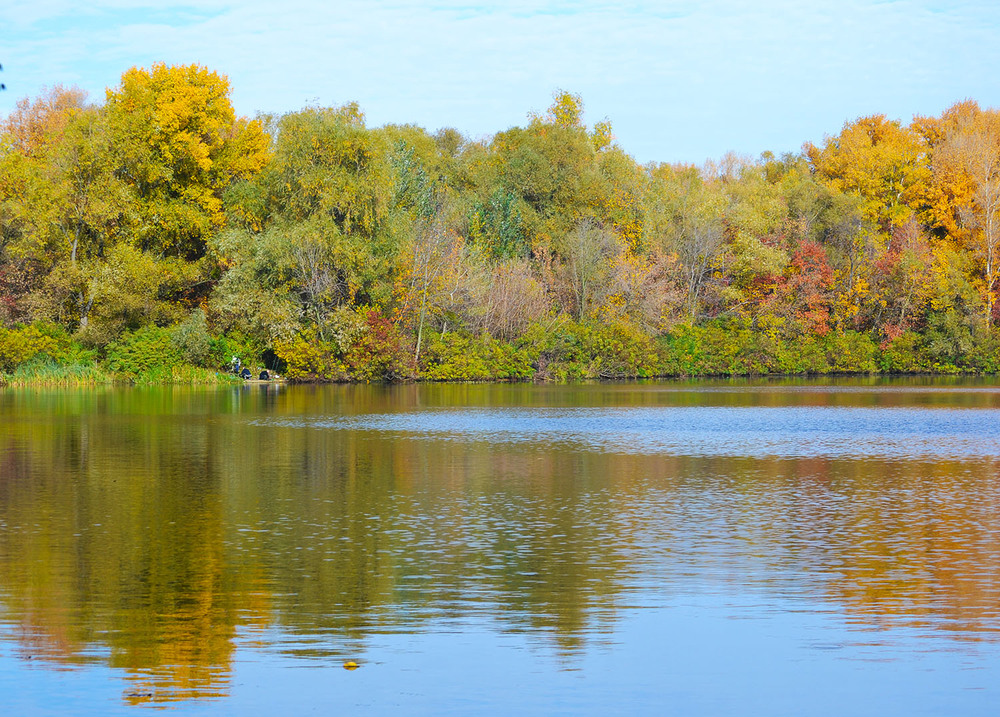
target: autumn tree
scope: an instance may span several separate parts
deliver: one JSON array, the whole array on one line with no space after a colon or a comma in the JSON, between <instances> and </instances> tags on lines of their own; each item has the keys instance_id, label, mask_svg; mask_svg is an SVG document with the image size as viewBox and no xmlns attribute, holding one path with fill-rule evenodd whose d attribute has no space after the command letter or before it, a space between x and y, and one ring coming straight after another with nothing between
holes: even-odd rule
<instances>
[{"instance_id":1,"label":"autumn tree","mask_svg":"<svg viewBox=\"0 0 1000 717\"><path fill-rule=\"evenodd\" d=\"M105 109L112 138L116 174L135 193L138 218L132 228L132 240L141 250L193 259L203 256L207 240L224 225L223 193L232 182L253 177L268 160L268 139L259 121L237 118L231 103L228 78L199 65L171 66L158 62L149 69L133 68L124 73L120 85L108 91Z\"/></svg>"},{"instance_id":2,"label":"autumn tree","mask_svg":"<svg viewBox=\"0 0 1000 717\"><path fill-rule=\"evenodd\" d=\"M453 295L456 279L464 275L460 266L464 259L464 242L448 225L443 215L436 215L419 221L415 229L403 267L402 277L405 289L407 308L416 313L416 338L414 360L419 360L429 313L440 311Z\"/></svg>"},{"instance_id":3,"label":"autumn tree","mask_svg":"<svg viewBox=\"0 0 1000 717\"><path fill-rule=\"evenodd\" d=\"M695 322L701 314L701 302L725 243L725 228L724 217L729 199L719 185L706 181L698 169L690 166L662 165L653 169L650 203L650 237L662 247L664 253L676 256L689 321Z\"/></svg>"},{"instance_id":4,"label":"autumn tree","mask_svg":"<svg viewBox=\"0 0 1000 717\"><path fill-rule=\"evenodd\" d=\"M858 314L856 324L880 333L887 341L924 323L931 294L935 260L933 248L923 227L912 219L894 230L888 243L872 261L868 298Z\"/></svg>"},{"instance_id":5,"label":"autumn tree","mask_svg":"<svg viewBox=\"0 0 1000 717\"><path fill-rule=\"evenodd\" d=\"M615 236L605 228L591 221L584 221L559 240L558 252L563 258L562 272L571 299L569 303L573 315L578 319L588 316L601 301L608 288L612 260L616 252Z\"/></svg>"},{"instance_id":6,"label":"autumn tree","mask_svg":"<svg viewBox=\"0 0 1000 717\"><path fill-rule=\"evenodd\" d=\"M872 115L846 123L840 134L826 139L821 148L807 142L804 150L817 175L830 186L841 192L854 194L862 200L861 208L863 217L883 230L900 225L908 219L912 212L910 201L915 185L926 179L926 166L924 160L924 147L915 131L881 115Z\"/></svg>"},{"instance_id":7,"label":"autumn tree","mask_svg":"<svg viewBox=\"0 0 1000 717\"><path fill-rule=\"evenodd\" d=\"M20 235L9 250L21 260L35 266L46 279L36 289L33 304L36 315L58 318L86 329L95 299L93 271L107 250L125 237L133 206L122 182L116 177L109 142L109 126L101 109L85 104L85 96L79 90L56 87L32 102L22 101L5 124L11 150L4 163L20 174L20 192L7 193L8 200L16 198L15 212L22 216Z\"/></svg>"},{"instance_id":8,"label":"autumn tree","mask_svg":"<svg viewBox=\"0 0 1000 717\"><path fill-rule=\"evenodd\" d=\"M233 184L226 196L232 227L213 243L214 256L226 270L211 303L223 324L249 327L265 341L287 335L304 315L321 327L333 308L346 303L388 304L392 299L394 269L400 236L389 223L397 177L391 158L392 148L385 133L368 129L356 104L337 108L309 108L273 119L270 126L275 136L272 159L254 179Z\"/></svg>"},{"instance_id":9,"label":"autumn tree","mask_svg":"<svg viewBox=\"0 0 1000 717\"><path fill-rule=\"evenodd\" d=\"M933 166L937 176L955 177L968 188L966 192L956 194L959 226L967 229L966 242L979 260L982 270L984 304L988 323L992 321L996 299L995 286L1000 258L1000 111L976 112L961 118L949 131L939 146L935 148Z\"/></svg>"},{"instance_id":10,"label":"autumn tree","mask_svg":"<svg viewBox=\"0 0 1000 717\"><path fill-rule=\"evenodd\" d=\"M831 293L833 286L833 272L829 264L825 250L818 242L808 239L801 239L790 260L783 288L784 297L792 309L792 317L798 321L806 332L822 336L829 332L830 328L829 324Z\"/></svg>"}]
</instances>

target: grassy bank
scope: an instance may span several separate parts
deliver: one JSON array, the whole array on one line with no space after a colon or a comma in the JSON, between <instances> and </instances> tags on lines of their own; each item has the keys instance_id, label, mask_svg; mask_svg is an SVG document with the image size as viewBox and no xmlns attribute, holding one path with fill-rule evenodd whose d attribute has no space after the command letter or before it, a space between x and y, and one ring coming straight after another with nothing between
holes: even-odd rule
<instances>
[{"instance_id":1,"label":"grassy bank","mask_svg":"<svg viewBox=\"0 0 1000 717\"><path fill-rule=\"evenodd\" d=\"M736 320L716 320L699 325L679 324L656 336L628 321L582 322L562 318L529 327L518 336L505 341L488 334L456 331L428 336L417 353L413 338L381 315L370 314L368 324L346 341L341 338L324 339L311 331L266 348L235 336L186 333L183 326L171 328L147 327L128 333L101 349L91 349L52 327L33 325L6 331L0 342L0 381L11 386L166 385L213 385L237 383L241 380L217 367L238 356L254 375L265 365L294 382L493 381L567 382L577 380L649 378L912 374L945 375L995 375L1000 372L1000 334L993 330L957 334L904 332L891 340L878 341L871 333L846 330L819 334L800 331L795 326Z\"/></svg>"},{"instance_id":2,"label":"grassy bank","mask_svg":"<svg viewBox=\"0 0 1000 717\"><path fill-rule=\"evenodd\" d=\"M94 364L76 364L62 365L49 362L20 365L11 373L0 373L0 386L21 387L64 387L68 388L107 385L220 385L241 383L241 379L230 374L189 365L180 365L158 368L136 374L118 373Z\"/></svg>"}]
</instances>

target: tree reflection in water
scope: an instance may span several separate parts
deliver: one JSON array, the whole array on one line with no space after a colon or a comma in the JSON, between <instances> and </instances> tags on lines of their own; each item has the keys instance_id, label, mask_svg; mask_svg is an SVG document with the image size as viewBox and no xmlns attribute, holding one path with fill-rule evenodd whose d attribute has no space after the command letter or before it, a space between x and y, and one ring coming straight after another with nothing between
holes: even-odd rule
<instances>
[{"instance_id":1,"label":"tree reflection in water","mask_svg":"<svg viewBox=\"0 0 1000 717\"><path fill-rule=\"evenodd\" d=\"M447 619L461 625L487 618L496 629L534 634L572 665L574 656L613 627L616 612L645 590L661 595L750 590L830 603L864 627L900 622L977 639L994 639L1000 622L1000 556L998 464L995 460L887 460L829 457L782 458L606 452L546 441L495 442L488 436L415 435L395 430L324 428L299 419L312 416L388 416L474 405L483 410L512 405L689 405L692 394L621 393L600 389L558 390L526 387L405 386L202 391L175 389L0 393L0 569L4 635L19 642L21 655L65 666L95 661L121 668L129 677L124 699L135 704L226 695L237 642L331 663L362 655L373 632L411 633ZM844 393L723 393L701 400L720 405L766 399L771 404L841 405Z\"/></svg>"}]
</instances>

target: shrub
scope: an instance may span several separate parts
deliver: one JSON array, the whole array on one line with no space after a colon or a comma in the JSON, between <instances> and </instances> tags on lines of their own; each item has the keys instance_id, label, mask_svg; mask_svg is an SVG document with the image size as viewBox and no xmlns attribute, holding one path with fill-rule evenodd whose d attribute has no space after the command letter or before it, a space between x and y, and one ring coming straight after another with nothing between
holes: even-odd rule
<instances>
[{"instance_id":1,"label":"shrub","mask_svg":"<svg viewBox=\"0 0 1000 717\"><path fill-rule=\"evenodd\" d=\"M659 361L652 338L629 321L621 318L600 326L584 335L584 348L590 359L587 372L590 376L597 378L620 378L649 377L657 374Z\"/></svg>"},{"instance_id":2,"label":"shrub","mask_svg":"<svg viewBox=\"0 0 1000 717\"><path fill-rule=\"evenodd\" d=\"M197 366L206 367L213 364L211 337L208 330L208 325L205 313L200 307L193 311L188 318L173 329L171 339L175 348L187 363Z\"/></svg>"},{"instance_id":3,"label":"shrub","mask_svg":"<svg viewBox=\"0 0 1000 717\"><path fill-rule=\"evenodd\" d=\"M226 334L209 338L209 361L211 366L228 368L234 356L239 358L244 365L254 365L261 361L264 350L258 339L253 338L239 332L231 332Z\"/></svg>"},{"instance_id":4,"label":"shrub","mask_svg":"<svg viewBox=\"0 0 1000 717\"><path fill-rule=\"evenodd\" d=\"M410 343L399 331L397 327L376 308L363 308L358 311L364 322L364 329L347 350L345 358L350 374L354 379L366 381L394 381L413 377L416 372L413 348Z\"/></svg>"},{"instance_id":5,"label":"shrub","mask_svg":"<svg viewBox=\"0 0 1000 717\"><path fill-rule=\"evenodd\" d=\"M170 367L182 361L183 357L173 340L173 333L170 329L153 326L148 326L126 334L106 347L106 352L108 367L113 371L132 378L155 369Z\"/></svg>"},{"instance_id":6,"label":"shrub","mask_svg":"<svg viewBox=\"0 0 1000 717\"><path fill-rule=\"evenodd\" d=\"M703 341L704 329L690 324L680 324L675 326L665 335L659 338L656 342L660 360L660 367L662 375L675 376L688 376L702 373L703 355L704 350Z\"/></svg>"},{"instance_id":7,"label":"shrub","mask_svg":"<svg viewBox=\"0 0 1000 717\"><path fill-rule=\"evenodd\" d=\"M973 335L973 344L971 349L964 358L963 365L980 373L996 374L1000 369L1000 336L995 328L982 326Z\"/></svg>"},{"instance_id":8,"label":"shrub","mask_svg":"<svg viewBox=\"0 0 1000 717\"><path fill-rule=\"evenodd\" d=\"M433 337L421 358L420 377L431 380L458 380L462 381L501 380L529 380L535 374L530 347L526 345L517 346L495 339L487 334L477 337L454 332L445 335Z\"/></svg>"},{"instance_id":9,"label":"shrub","mask_svg":"<svg viewBox=\"0 0 1000 717\"><path fill-rule=\"evenodd\" d=\"M347 367L338 348L333 343L320 340L315 330L311 329L297 335L293 338L276 342L274 350L277 357L285 363L285 376L291 380L308 381L344 381L348 379Z\"/></svg>"},{"instance_id":10,"label":"shrub","mask_svg":"<svg viewBox=\"0 0 1000 717\"><path fill-rule=\"evenodd\" d=\"M0 370L10 372L23 363L34 360L50 360L61 364L76 357L81 351L58 326L40 323L13 329L0 328Z\"/></svg>"},{"instance_id":11,"label":"shrub","mask_svg":"<svg viewBox=\"0 0 1000 717\"><path fill-rule=\"evenodd\" d=\"M906 331L883 345L878 361L880 371L888 373L918 373L932 370L931 362L924 351L924 343L920 335L912 331Z\"/></svg>"},{"instance_id":12,"label":"shrub","mask_svg":"<svg viewBox=\"0 0 1000 717\"><path fill-rule=\"evenodd\" d=\"M826 345L827 361L831 371L850 373L875 373L879 370L876 358L878 354L877 346L869 334L852 331L831 332L823 339Z\"/></svg>"}]
</instances>

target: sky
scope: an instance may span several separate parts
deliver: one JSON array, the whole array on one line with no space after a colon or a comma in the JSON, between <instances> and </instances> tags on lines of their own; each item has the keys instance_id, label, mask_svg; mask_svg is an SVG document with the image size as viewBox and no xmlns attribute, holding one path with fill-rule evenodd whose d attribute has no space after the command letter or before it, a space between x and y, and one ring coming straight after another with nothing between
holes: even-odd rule
<instances>
[{"instance_id":1,"label":"sky","mask_svg":"<svg viewBox=\"0 0 1000 717\"><path fill-rule=\"evenodd\" d=\"M699 162L731 152L757 157L762 151L797 152L805 141L818 143L856 117L878 113L907 122L915 115L935 115L954 103L971 97L985 107L1000 107L1000 3L995 0L729 0L605 1L350 0L4 0L0 5L0 80L9 88L0 94L0 115L6 115L20 97L37 95L45 85L78 85L99 103L130 66L199 63L230 77L235 110L243 115L358 102L371 126L410 122L432 130L453 126L476 140L525 122L530 112L544 112L558 89L581 95L587 123L610 119L617 142L640 162Z\"/></svg>"}]
</instances>

